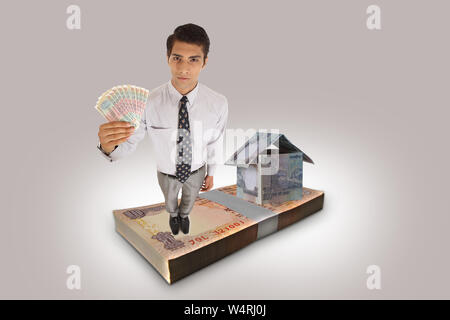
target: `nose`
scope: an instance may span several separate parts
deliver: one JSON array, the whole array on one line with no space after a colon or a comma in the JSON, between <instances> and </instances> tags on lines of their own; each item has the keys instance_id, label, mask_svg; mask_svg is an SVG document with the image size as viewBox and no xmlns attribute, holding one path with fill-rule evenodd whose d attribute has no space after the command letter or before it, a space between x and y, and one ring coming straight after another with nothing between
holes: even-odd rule
<instances>
[{"instance_id":1,"label":"nose","mask_svg":"<svg viewBox=\"0 0 450 320\"><path fill-rule=\"evenodd\" d=\"M180 74L183 75L188 75L190 70L190 67L188 63L182 60L177 64L177 68Z\"/></svg>"}]
</instances>

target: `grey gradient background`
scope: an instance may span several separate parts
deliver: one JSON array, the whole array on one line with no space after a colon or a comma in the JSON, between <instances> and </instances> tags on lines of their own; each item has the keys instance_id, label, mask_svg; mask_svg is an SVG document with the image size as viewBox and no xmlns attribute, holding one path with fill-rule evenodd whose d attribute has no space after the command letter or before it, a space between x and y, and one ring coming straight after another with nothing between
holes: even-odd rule
<instances>
[{"instance_id":1,"label":"grey gradient background","mask_svg":"<svg viewBox=\"0 0 450 320\"><path fill-rule=\"evenodd\" d=\"M449 216L449 149L449 56L450 4L446 1L281 1L4 1L0 4L2 118L1 123L1 149L0 298L77 299L123 298L150 299L339 299L450 298ZM145 138L132 156L110 164L96 150L98 126L105 121L93 108L99 94L116 84L131 83L151 89L171 79L165 56L165 42L176 26L190 22L204 26L211 40L209 63L200 76L200 81L229 98L229 129L278 129L316 161L315 165L305 164L304 186L326 191L323 211L245 248L169 286L144 258L115 232L111 210L162 202L151 143ZM381 6L382 31L369 31L366 27L366 7L372 3ZM66 289L66 267L71 264L80 265L82 286L80 291ZM66 29L66 9L71 3L81 6L81 30ZM366 289L366 268L373 263L381 268L381 290ZM235 183L235 167L219 166L214 188Z\"/></svg>"}]
</instances>

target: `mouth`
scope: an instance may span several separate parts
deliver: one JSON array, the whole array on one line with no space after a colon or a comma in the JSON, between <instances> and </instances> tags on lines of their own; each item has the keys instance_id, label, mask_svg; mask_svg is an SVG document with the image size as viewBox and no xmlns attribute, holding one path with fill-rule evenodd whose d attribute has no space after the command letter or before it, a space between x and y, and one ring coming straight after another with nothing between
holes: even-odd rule
<instances>
[{"instance_id":1,"label":"mouth","mask_svg":"<svg viewBox=\"0 0 450 320\"><path fill-rule=\"evenodd\" d=\"M190 78L177 77L179 80L184 81L188 80Z\"/></svg>"}]
</instances>

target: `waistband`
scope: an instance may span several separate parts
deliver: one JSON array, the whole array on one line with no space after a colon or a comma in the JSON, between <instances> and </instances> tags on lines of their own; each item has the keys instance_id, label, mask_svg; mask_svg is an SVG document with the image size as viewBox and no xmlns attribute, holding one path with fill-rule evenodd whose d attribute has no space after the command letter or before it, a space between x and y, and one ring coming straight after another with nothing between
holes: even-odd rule
<instances>
[{"instance_id":1,"label":"waistband","mask_svg":"<svg viewBox=\"0 0 450 320\"><path fill-rule=\"evenodd\" d=\"M191 175L194 174L200 170L205 167L206 164L203 165L199 168L193 171L191 171ZM176 176L174 175L169 174L162 172L161 172L162 174L172 177L176 178Z\"/></svg>"}]
</instances>

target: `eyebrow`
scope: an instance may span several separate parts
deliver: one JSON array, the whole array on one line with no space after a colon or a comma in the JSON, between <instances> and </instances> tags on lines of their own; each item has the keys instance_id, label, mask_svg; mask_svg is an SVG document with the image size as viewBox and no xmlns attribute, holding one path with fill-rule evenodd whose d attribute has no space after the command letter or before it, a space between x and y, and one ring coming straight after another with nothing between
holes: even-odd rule
<instances>
[{"instance_id":1,"label":"eyebrow","mask_svg":"<svg viewBox=\"0 0 450 320\"><path fill-rule=\"evenodd\" d=\"M191 56L188 58L198 58L196 57L201 58L201 56L199 55L195 55L197 56ZM183 57L183 56L178 54L172 53L173 56Z\"/></svg>"}]
</instances>

